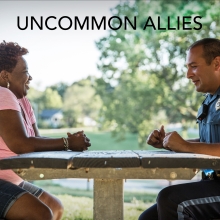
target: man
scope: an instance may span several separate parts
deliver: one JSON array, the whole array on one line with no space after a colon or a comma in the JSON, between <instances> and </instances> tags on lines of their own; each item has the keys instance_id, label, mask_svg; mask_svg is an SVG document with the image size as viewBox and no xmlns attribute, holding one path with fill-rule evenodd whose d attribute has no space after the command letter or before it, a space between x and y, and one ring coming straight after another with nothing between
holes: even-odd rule
<instances>
[{"instance_id":1,"label":"man","mask_svg":"<svg viewBox=\"0 0 220 220\"><path fill-rule=\"evenodd\" d=\"M186 63L188 69L187 74L187 78L190 79L195 86L197 92L207 93L207 95L198 112L198 116L197 120L199 124L199 139L185 140L175 131L166 133L163 126L158 130L155 130L148 136L147 143L157 148L163 148L177 152L186 152L213 155L214 156L220 156L220 40L212 38L206 38L196 42L190 46L187 54ZM215 174L216 170L214 173L215 178L211 179L206 179L199 182L176 185L165 188L159 194L157 198L157 203L141 214L138 220L149 220L158 219L162 220L191 219L205 220L214 219L220 219L220 181Z\"/></svg>"}]
</instances>

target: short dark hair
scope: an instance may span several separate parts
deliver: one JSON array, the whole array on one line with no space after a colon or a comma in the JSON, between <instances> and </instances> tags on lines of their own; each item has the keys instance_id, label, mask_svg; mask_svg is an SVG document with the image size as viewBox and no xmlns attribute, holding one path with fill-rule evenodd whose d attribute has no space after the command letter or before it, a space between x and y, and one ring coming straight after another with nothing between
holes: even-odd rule
<instances>
[{"instance_id":1,"label":"short dark hair","mask_svg":"<svg viewBox=\"0 0 220 220\"><path fill-rule=\"evenodd\" d=\"M2 41L4 42L0 43L0 72L3 70L5 70L9 72L12 72L16 65L19 57L28 53L28 51L27 49L20 46L19 45L19 44L12 42L8 42Z\"/></svg>"},{"instance_id":2,"label":"short dark hair","mask_svg":"<svg viewBox=\"0 0 220 220\"><path fill-rule=\"evenodd\" d=\"M188 49L189 50L193 48L198 46L202 46L203 48L204 53L203 56L207 64L210 65L212 61L215 57L220 56L220 40L215 38L206 38L199 40L193 43Z\"/></svg>"}]
</instances>

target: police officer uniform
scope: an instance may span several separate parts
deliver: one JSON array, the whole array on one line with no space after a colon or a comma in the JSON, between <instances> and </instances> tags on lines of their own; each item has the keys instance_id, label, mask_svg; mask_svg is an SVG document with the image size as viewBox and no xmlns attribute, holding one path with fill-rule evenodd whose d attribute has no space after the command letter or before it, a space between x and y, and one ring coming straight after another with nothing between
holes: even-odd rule
<instances>
[{"instance_id":1,"label":"police officer uniform","mask_svg":"<svg viewBox=\"0 0 220 220\"><path fill-rule=\"evenodd\" d=\"M210 177L210 169L208 175L204 169L203 174L204 179L198 182L175 185L167 187L160 191L157 198L157 203L151 207L141 214L138 220L154 220L158 219L163 220L203 220L220 219L220 180L215 173L218 172L213 170ZM207 94L205 99L198 111L197 121L199 124L199 134L200 142L213 143L220 143L220 86L215 95Z\"/></svg>"},{"instance_id":2,"label":"police officer uniform","mask_svg":"<svg viewBox=\"0 0 220 220\"><path fill-rule=\"evenodd\" d=\"M220 143L220 87L214 95L207 94L205 99L202 105L199 109L197 119L198 124L199 122L199 130L200 142L211 143ZM201 116L205 118L200 118L200 115L202 115L203 111L207 111L206 113L204 112L203 116ZM204 105L208 107L204 108Z\"/></svg>"}]
</instances>

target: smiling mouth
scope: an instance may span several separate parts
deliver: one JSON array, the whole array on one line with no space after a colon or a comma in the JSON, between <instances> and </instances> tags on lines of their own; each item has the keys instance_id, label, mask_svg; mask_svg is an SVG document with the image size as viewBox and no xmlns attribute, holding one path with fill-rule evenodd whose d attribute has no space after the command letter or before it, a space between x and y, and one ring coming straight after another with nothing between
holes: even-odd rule
<instances>
[{"instance_id":1,"label":"smiling mouth","mask_svg":"<svg viewBox=\"0 0 220 220\"><path fill-rule=\"evenodd\" d=\"M195 86L197 82L198 84L199 80L195 80L197 81L192 81Z\"/></svg>"},{"instance_id":2,"label":"smiling mouth","mask_svg":"<svg viewBox=\"0 0 220 220\"><path fill-rule=\"evenodd\" d=\"M29 83L26 83L25 86L28 90L29 88Z\"/></svg>"}]
</instances>

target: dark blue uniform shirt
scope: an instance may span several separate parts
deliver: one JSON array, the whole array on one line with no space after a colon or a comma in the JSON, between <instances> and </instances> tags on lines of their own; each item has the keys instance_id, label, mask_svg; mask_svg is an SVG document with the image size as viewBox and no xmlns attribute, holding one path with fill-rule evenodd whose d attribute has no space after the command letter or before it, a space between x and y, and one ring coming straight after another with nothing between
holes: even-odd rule
<instances>
[{"instance_id":1,"label":"dark blue uniform shirt","mask_svg":"<svg viewBox=\"0 0 220 220\"><path fill-rule=\"evenodd\" d=\"M208 113L206 117L202 121L198 120L197 120L199 124L199 130L200 142L213 143L220 143L220 86L219 89L217 91L214 95L208 94L206 98L203 103L207 105L208 105ZM199 116L202 110L202 107L200 107L198 111L198 114Z\"/></svg>"}]
</instances>

